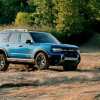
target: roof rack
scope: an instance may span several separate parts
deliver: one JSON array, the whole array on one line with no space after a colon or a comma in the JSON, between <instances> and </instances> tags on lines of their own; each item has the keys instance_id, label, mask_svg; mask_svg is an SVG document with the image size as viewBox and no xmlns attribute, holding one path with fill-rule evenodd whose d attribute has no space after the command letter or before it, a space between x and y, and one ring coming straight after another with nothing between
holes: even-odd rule
<instances>
[{"instance_id":1,"label":"roof rack","mask_svg":"<svg viewBox=\"0 0 100 100\"><path fill-rule=\"evenodd\" d=\"M24 32L28 32L28 30L26 29L7 29L2 31L4 31L4 32L8 31L12 31L17 32L15 31Z\"/></svg>"}]
</instances>

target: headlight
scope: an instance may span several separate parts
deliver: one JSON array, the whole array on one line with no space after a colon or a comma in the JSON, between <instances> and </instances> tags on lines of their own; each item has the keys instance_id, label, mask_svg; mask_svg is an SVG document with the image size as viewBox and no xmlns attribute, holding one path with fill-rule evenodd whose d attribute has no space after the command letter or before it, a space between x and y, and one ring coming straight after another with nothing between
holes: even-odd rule
<instances>
[{"instance_id":1,"label":"headlight","mask_svg":"<svg viewBox=\"0 0 100 100\"><path fill-rule=\"evenodd\" d=\"M60 48L59 48L52 48L52 51L55 52L60 52L64 50Z\"/></svg>"}]
</instances>

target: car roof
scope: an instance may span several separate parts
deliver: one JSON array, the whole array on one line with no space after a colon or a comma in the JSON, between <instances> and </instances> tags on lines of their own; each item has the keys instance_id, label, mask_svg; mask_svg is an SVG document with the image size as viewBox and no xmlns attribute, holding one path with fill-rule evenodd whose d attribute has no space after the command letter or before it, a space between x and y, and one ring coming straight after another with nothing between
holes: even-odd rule
<instances>
[{"instance_id":1,"label":"car roof","mask_svg":"<svg viewBox=\"0 0 100 100\"><path fill-rule=\"evenodd\" d=\"M26 29L8 29L1 31L2 32L28 32L28 30Z\"/></svg>"},{"instance_id":2,"label":"car roof","mask_svg":"<svg viewBox=\"0 0 100 100\"><path fill-rule=\"evenodd\" d=\"M1 32L14 32L27 33L47 33L49 32L45 32L33 31L29 31L26 29L5 29L7 30L0 31Z\"/></svg>"},{"instance_id":3,"label":"car roof","mask_svg":"<svg viewBox=\"0 0 100 100\"><path fill-rule=\"evenodd\" d=\"M49 33L47 32L43 32L33 31L29 31L29 32L34 34L35 33Z\"/></svg>"}]
</instances>

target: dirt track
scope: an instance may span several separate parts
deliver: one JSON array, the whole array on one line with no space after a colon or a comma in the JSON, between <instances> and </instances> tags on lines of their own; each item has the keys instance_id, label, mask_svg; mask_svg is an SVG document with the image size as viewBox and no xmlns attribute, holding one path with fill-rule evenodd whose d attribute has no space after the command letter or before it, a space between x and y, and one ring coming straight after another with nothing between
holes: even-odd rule
<instances>
[{"instance_id":1,"label":"dirt track","mask_svg":"<svg viewBox=\"0 0 100 100\"><path fill-rule=\"evenodd\" d=\"M82 55L82 61L80 65L79 64L79 69L75 72L65 72L60 68L54 67L56 68L52 67L48 70L38 71L33 71L27 72L27 68L26 68L23 66L10 66L8 71L4 73L5 72L1 72L0 75L0 100L100 100L100 63L100 59L99 55L84 55L86 54ZM23 72L20 71L25 71Z\"/></svg>"}]
</instances>

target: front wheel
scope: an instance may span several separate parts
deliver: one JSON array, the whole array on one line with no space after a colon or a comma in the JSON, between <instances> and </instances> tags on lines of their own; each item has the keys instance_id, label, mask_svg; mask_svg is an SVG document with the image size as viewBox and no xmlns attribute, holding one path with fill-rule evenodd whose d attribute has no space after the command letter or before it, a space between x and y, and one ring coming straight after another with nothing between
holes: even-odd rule
<instances>
[{"instance_id":1,"label":"front wheel","mask_svg":"<svg viewBox=\"0 0 100 100\"><path fill-rule=\"evenodd\" d=\"M1 53L0 56L0 71L6 71L9 65L9 62L8 64L6 58L5 54Z\"/></svg>"},{"instance_id":2,"label":"front wheel","mask_svg":"<svg viewBox=\"0 0 100 100\"><path fill-rule=\"evenodd\" d=\"M47 69L49 66L48 60L48 56L43 52L38 52L40 53L36 54L35 59L35 65L38 70Z\"/></svg>"},{"instance_id":3,"label":"front wheel","mask_svg":"<svg viewBox=\"0 0 100 100\"><path fill-rule=\"evenodd\" d=\"M67 64L63 65L64 72L65 71L73 71L77 70L78 65L65 65Z\"/></svg>"}]
</instances>

